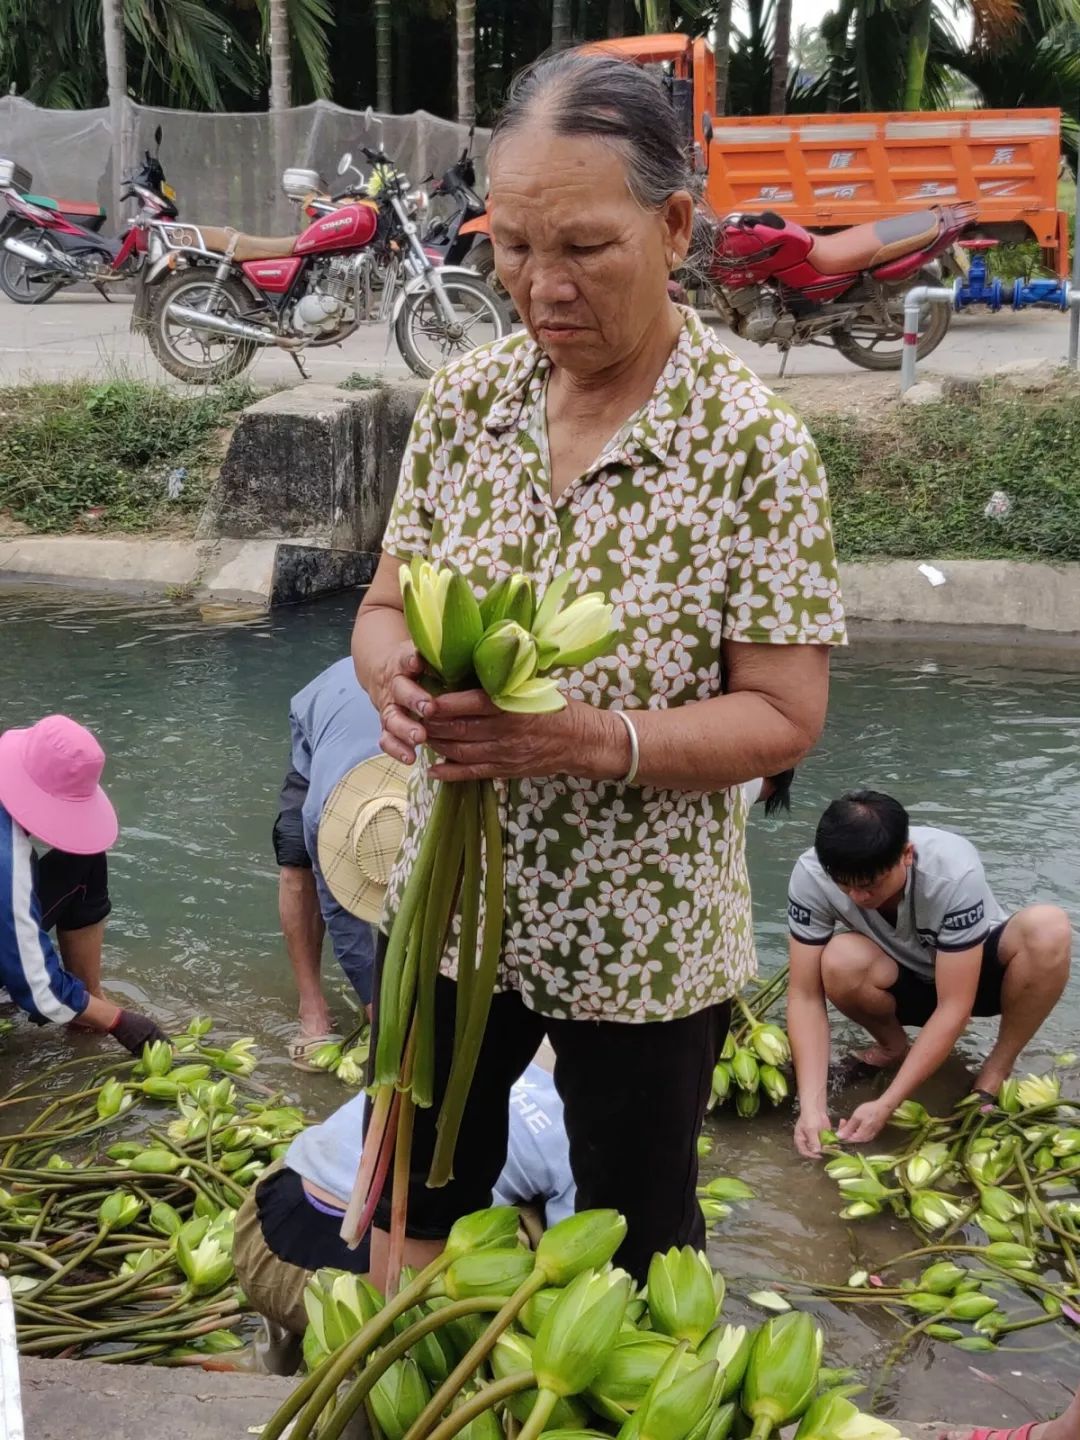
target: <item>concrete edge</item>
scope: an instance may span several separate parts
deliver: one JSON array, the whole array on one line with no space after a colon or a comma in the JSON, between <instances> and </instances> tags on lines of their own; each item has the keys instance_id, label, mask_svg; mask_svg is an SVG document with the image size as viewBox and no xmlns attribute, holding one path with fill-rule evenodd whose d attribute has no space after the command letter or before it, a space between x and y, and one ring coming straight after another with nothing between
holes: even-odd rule
<instances>
[{"instance_id":1,"label":"concrete edge","mask_svg":"<svg viewBox=\"0 0 1080 1440\"><path fill-rule=\"evenodd\" d=\"M369 584L378 558L374 552L338 550L307 537L202 540L100 536L26 536L0 539L0 585L45 584L102 591L273 606ZM1061 565L1001 560L894 560L842 563L841 584L850 621L882 631L960 631L969 639L979 629L996 639L1032 631L1055 643L1072 644L1080 631L1080 563Z\"/></svg>"}]
</instances>

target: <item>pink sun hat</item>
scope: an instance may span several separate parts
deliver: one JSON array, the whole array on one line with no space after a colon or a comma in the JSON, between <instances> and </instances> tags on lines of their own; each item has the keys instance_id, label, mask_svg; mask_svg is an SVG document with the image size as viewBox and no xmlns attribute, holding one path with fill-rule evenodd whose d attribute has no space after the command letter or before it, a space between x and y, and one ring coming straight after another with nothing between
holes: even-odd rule
<instances>
[{"instance_id":1,"label":"pink sun hat","mask_svg":"<svg viewBox=\"0 0 1080 1440\"><path fill-rule=\"evenodd\" d=\"M109 849L116 841L119 829L115 810L99 783L105 762L105 752L91 732L66 715L49 715L28 729L9 729L0 736L0 802L19 825L49 846L75 854L95 854Z\"/></svg>"}]
</instances>

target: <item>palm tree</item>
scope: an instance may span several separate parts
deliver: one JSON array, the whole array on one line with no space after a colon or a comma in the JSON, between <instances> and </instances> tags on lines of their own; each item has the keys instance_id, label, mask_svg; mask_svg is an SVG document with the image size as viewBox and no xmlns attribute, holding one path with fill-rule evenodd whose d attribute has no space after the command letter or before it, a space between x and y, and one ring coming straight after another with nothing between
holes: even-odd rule
<instances>
[{"instance_id":1,"label":"palm tree","mask_svg":"<svg viewBox=\"0 0 1080 1440\"><path fill-rule=\"evenodd\" d=\"M375 33L377 110L384 113L390 113L393 109L392 86L391 9L391 0L373 0Z\"/></svg>"},{"instance_id":2,"label":"palm tree","mask_svg":"<svg viewBox=\"0 0 1080 1440\"><path fill-rule=\"evenodd\" d=\"M552 11L551 46L556 50L568 47L572 41L571 9L570 0L553 0Z\"/></svg>"},{"instance_id":3,"label":"palm tree","mask_svg":"<svg viewBox=\"0 0 1080 1440\"><path fill-rule=\"evenodd\" d=\"M291 106L291 43L288 12L288 0L268 0L270 56L270 79L269 106L271 111L283 111Z\"/></svg>"},{"instance_id":4,"label":"palm tree","mask_svg":"<svg viewBox=\"0 0 1080 1440\"><path fill-rule=\"evenodd\" d=\"M788 81L792 8L792 0L776 0L774 16L773 48L771 67L770 103L769 110L771 114L784 114ZM932 0L921 0L928 5Z\"/></svg>"},{"instance_id":5,"label":"palm tree","mask_svg":"<svg viewBox=\"0 0 1080 1440\"><path fill-rule=\"evenodd\" d=\"M474 124L476 112L475 91L475 48L476 0L456 0L457 76L457 100L458 122L466 127Z\"/></svg>"}]
</instances>

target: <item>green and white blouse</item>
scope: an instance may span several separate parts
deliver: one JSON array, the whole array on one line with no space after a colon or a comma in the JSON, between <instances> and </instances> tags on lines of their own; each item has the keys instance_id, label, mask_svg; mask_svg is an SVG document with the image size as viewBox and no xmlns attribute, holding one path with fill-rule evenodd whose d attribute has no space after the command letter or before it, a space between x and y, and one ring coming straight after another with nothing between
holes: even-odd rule
<instances>
[{"instance_id":1,"label":"green and white blouse","mask_svg":"<svg viewBox=\"0 0 1080 1440\"><path fill-rule=\"evenodd\" d=\"M546 459L534 428L551 363L522 332L476 350L436 375L417 412L383 546L392 555L452 562L482 592L516 568L534 576L538 594L564 568L579 576L578 591L601 590L613 601L619 639L610 654L557 677L568 696L603 708L664 709L715 697L725 689L720 642L836 645L845 641L825 478L814 444L801 422L687 309L683 328L649 403L616 435L591 467L553 502ZM641 1022L682 1017L733 996L755 972L755 956L744 846L746 807L740 788L703 794L564 777L499 783L506 847L506 924L499 988L516 988L529 1008L552 1018ZM413 773L405 842L387 895L388 928L435 789L422 758ZM442 968L452 977L457 959L451 945Z\"/></svg>"}]
</instances>

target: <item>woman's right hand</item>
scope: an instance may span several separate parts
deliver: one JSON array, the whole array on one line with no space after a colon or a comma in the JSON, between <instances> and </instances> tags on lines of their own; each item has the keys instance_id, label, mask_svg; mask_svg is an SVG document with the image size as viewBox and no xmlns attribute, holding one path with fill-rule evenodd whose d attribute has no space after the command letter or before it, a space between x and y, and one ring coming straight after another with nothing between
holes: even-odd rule
<instances>
[{"instance_id":1,"label":"woman's right hand","mask_svg":"<svg viewBox=\"0 0 1080 1440\"><path fill-rule=\"evenodd\" d=\"M384 658L369 677L369 696L379 712L382 725L379 745L388 756L407 765L415 763L417 749L426 741L426 733L420 719L430 698L418 681L423 672L423 663L411 641L406 640L388 648Z\"/></svg>"}]
</instances>

